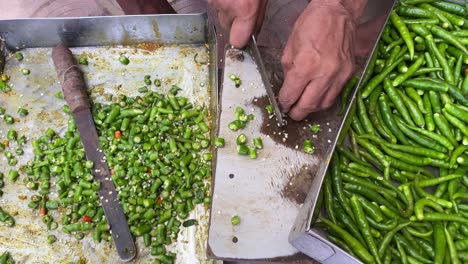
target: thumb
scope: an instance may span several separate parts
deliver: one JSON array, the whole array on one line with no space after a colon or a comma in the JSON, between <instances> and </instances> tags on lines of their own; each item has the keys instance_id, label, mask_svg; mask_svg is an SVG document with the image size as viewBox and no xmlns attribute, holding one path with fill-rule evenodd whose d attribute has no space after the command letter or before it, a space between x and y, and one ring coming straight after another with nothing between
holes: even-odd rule
<instances>
[{"instance_id":1,"label":"thumb","mask_svg":"<svg viewBox=\"0 0 468 264\"><path fill-rule=\"evenodd\" d=\"M235 18L232 24L230 32L230 44L237 48L242 48L246 46L251 37L254 32L256 24L256 20L254 16L250 18Z\"/></svg>"}]
</instances>

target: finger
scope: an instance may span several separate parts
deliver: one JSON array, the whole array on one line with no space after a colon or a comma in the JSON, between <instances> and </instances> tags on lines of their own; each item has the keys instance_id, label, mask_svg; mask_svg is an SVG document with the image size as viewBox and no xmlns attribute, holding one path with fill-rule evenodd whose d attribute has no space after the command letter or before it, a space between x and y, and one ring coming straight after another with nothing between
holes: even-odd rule
<instances>
[{"instance_id":1,"label":"finger","mask_svg":"<svg viewBox=\"0 0 468 264\"><path fill-rule=\"evenodd\" d=\"M304 119L306 117L311 113L316 111L320 108L321 102L329 88L329 79L322 77L312 80L306 87L304 92L301 97L297 102L291 109L288 114L291 119L299 121Z\"/></svg>"},{"instance_id":2,"label":"finger","mask_svg":"<svg viewBox=\"0 0 468 264\"><path fill-rule=\"evenodd\" d=\"M230 32L230 44L237 48L241 48L245 47L254 32L256 23L256 19L252 16L253 17L245 18L236 18L233 20Z\"/></svg>"},{"instance_id":3,"label":"finger","mask_svg":"<svg viewBox=\"0 0 468 264\"><path fill-rule=\"evenodd\" d=\"M280 106L283 112L288 113L292 105L300 98L305 88L309 82L309 79L304 76L302 78L298 76L295 71L289 70L285 75L285 80L281 89L278 96Z\"/></svg>"},{"instance_id":4,"label":"finger","mask_svg":"<svg viewBox=\"0 0 468 264\"><path fill-rule=\"evenodd\" d=\"M286 77L282 87L279 93L279 102L281 107L284 112L288 112L300 97L310 80L317 76L312 76L320 71L316 68L320 67L316 62L320 57L316 50L309 50L306 52L302 52L293 56L292 51L293 44L291 42L284 54L282 59L285 71L285 75Z\"/></svg>"}]
</instances>

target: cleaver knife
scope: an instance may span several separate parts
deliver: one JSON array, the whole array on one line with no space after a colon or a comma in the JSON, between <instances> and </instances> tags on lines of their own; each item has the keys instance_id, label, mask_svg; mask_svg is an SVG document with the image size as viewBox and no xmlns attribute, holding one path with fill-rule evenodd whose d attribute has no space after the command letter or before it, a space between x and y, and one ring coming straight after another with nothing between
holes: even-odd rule
<instances>
[{"instance_id":1,"label":"cleaver knife","mask_svg":"<svg viewBox=\"0 0 468 264\"><path fill-rule=\"evenodd\" d=\"M120 258L125 262L130 261L136 256L136 247L132 236L123 210L117 198L117 193L112 181L111 177L104 153L99 146L98 137L93 118L84 80L81 72L77 65L76 61L71 52L66 46L60 44L52 49L52 57L56 70L57 74L62 86L62 90L66 101L69 106L77 125L80 135L81 141L84 147L87 159L93 162L94 166L92 172L95 180L101 182L101 188L99 194L104 212L111 229L111 234Z\"/></svg>"}]
</instances>

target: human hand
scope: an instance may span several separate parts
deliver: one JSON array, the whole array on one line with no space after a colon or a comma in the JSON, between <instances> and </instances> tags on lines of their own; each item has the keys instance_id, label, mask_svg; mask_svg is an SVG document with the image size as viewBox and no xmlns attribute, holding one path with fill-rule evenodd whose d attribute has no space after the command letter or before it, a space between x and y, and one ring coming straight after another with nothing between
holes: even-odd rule
<instances>
[{"instance_id":1,"label":"human hand","mask_svg":"<svg viewBox=\"0 0 468 264\"><path fill-rule=\"evenodd\" d=\"M248 42L252 34L256 33L260 30L264 18L266 5L269 0L208 0L208 3L216 9L218 13L218 17L222 27L230 31L230 38L229 40L230 44L237 48L243 48Z\"/></svg>"},{"instance_id":2,"label":"human hand","mask_svg":"<svg viewBox=\"0 0 468 264\"><path fill-rule=\"evenodd\" d=\"M354 60L354 45L357 19L361 14L367 0L315 0L310 3L298 19L289 38L283 53L282 62L285 76L285 80L279 94L279 102L284 112L288 113L289 117L294 120L301 120L311 113L328 108L333 104L340 91L353 72Z\"/></svg>"}]
</instances>

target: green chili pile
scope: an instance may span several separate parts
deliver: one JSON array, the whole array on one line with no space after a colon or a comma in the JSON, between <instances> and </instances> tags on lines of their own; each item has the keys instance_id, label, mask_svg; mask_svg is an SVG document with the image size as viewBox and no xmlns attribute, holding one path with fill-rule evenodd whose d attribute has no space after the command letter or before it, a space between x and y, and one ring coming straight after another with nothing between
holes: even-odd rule
<instances>
[{"instance_id":1,"label":"green chili pile","mask_svg":"<svg viewBox=\"0 0 468 264\"><path fill-rule=\"evenodd\" d=\"M235 112L236 120L235 120L228 124L229 129L235 132L241 129L245 128L249 121L253 120L255 118L253 114L246 114L244 109L242 107L238 106L237 108L236 106Z\"/></svg>"},{"instance_id":2,"label":"green chili pile","mask_svg":"<svg viewBox=\"0 0 468 264\"><path fill-rule=\"evenodd\" d=\"M319 201L323 201L325 215L314 215L315 225L327 228L329 240L365 263L466 263L468 259L468 175L468 79L467 22L464 18L468 13L466 7L446 2L426 0L406 0L397 5L384 29L376 51L372 56L357 93L356 101L345 123L344 130L348 137L347 144L338 144L325 179ZM357 80L353 79L350 85L355 86Z\"/></svg>"},{"instance_id":3,"label":"green chili pile","mask_svg":"<svg viewBox=\"0 0 468 264\"><path fill-rule=\"evenodd\" d=\"M142 237L146 247L151 247L151 253L160 263L173 263L176 254L167 251L165 247L177 239L180 228L198 224L196 220L187 218L197 204L210 204L209 185L211 154L208 150L210 143L207 109L200 107L195 107L186 98L176 96L177 90L167 95L163 95L155 92L147 92L144 96L132 98L120 95L117 101L111 104L94 103L93 114L99 137L99 144L104 153L121 203L134 237ZM67 130L62 137L50 129L32 143L35 156L25 169L27 176L24 180L27 187L33 190L37 190L37 194L30 197L29 207L38 211L49 230L58 228L80 239L90 234L96 242L112 239L97 192L100 188L100 184L94 180L91 171L94 163L86 160L74 119L70 117ZM49 244L55 242L55 237L48 237ZM58 214L50 212L60 209ZM57 185L56 195L53 191Z\"/></svg>"},{"instance_id":4,"label":"green chili pile","mask_svg":"<svg viewBox=\"0 0 468 264\"><path fill-rule=\"evenodd\" d=\"M252 139L253 146L249 147L248 144L248 140L247 136L243 132L236 137L237 152L239 155L243 155L248 156L252 159L256 159L258 154L257 150L263 149L263 142L262 138L258 137ZM237 119L228 124L229 129L234 132L245 128L249 121L253 120L255 118L253 114L246 114L244 109L239 106L235 108L235 115ZM215 147L220 148L224 147L224 138L216 138L215 141Z\"/></svg>"}]
</instances>

